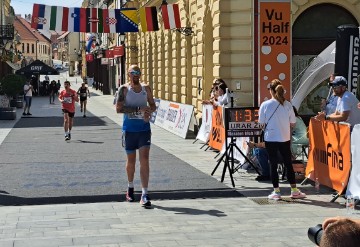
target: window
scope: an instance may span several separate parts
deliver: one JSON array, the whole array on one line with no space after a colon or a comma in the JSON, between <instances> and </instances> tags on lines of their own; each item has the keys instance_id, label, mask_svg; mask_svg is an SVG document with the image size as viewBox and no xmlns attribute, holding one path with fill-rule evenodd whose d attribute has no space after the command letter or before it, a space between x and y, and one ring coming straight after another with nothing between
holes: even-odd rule
<instances>
[{"instance_id":1,"label":"window","mask_svg":"<svg viewBox=\"0 0 360 247\"><path fill-rule=\"evenodd\" d=\"M33 43L32 45L32 53L35 53L34 47L35 47Z\"/></svg>"}]
</instances>

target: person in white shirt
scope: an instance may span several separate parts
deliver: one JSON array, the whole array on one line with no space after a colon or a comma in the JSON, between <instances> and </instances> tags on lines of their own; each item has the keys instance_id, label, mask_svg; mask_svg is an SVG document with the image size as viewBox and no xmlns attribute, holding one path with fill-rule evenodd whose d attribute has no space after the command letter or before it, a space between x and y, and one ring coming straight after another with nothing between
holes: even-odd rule
<instances>
[{"instance_id":1,"label":"person in white shirt","mask_svg":"<svg viewBox=\"0 0 360 247\"><path fill-rule=\"evenodd\" d=\"M22 115L24 116L29 115L27 116L32 115L30 112L31 102L32 104L32 96L33 88L31 84L30 85L30 80L27 80L25 85L24 86L23 91L24 89L24 95L25 105L24 110Z\"/></svg>"},{"instance_id":2,"label":"person in white shirt","mask_svg":"<svg viewBox=\"0 0 360 247\"><path fill-rule=\"evenodd\" d=\"M265 147L269 155L269 159L271 168L271 178L274 190L268 197L270 200L277 200L281 199L281 195L279 185L279 176L277 170L279 161L278 158L278 152L280 153L287 172L287 178L291 187L291 198L303 198L307 196L299 190L296 185L295 175L292 164L292 158L290 142L291 136L291 128L295 126L296 120L295 114L292 106L290 102L286 100L284 96L285 90L279 79L275 79L267 86L272 98L262 103L259 110L259 123L265 125L264 134Z\"/></svg>"}]
</instances>

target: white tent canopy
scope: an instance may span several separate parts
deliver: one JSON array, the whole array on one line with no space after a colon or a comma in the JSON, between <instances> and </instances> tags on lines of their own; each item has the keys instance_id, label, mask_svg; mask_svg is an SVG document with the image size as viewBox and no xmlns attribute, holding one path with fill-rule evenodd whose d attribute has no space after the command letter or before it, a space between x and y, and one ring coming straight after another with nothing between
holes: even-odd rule
<instances>
[{"instance_id":1,"label":"white tent canopy","mask_svg":"<svg viewBox=\"0 0 360 247\"><path fill-rule=\"evenodd\" d=\"M292 104L298 109L305 98L315 87L321 83L326 79L329 78L330 74L334 73L335 61L336 41L334 41L314 59L306 70L300 80L298 88L294 94L292 100Z\"/></svg>"}]
</instances>

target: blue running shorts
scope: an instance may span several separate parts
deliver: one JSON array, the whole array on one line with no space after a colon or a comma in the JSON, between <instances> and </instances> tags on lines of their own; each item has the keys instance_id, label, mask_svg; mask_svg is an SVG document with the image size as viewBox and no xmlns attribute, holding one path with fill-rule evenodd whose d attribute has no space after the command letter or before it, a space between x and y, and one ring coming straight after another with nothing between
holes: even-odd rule
<instances>
[{"instance_id":1,"label":"blue running shorts","mask_svg":"<svg viewBox=\"0 0 360 247\"><path fill-rule=\"evenodd\" d=\"M123 145L125 148L126 153L129 154L136 152L136 150L142 147L150 147L151 143L151 131L149 130L150 131L134 132L123 132Z\"/></svg>"}]
</instances>

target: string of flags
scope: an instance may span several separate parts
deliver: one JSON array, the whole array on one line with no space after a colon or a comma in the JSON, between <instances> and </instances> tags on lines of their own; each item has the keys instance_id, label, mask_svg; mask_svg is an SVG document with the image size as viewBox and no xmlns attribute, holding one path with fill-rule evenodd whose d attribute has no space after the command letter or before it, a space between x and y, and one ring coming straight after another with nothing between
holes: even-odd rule
<instances>
[{"instance_id":1,"label":"string of flags","mask_svg":"<svg viewBox=\"0 0 360 247\"><path fill-rule=\"evenodd\" d=\"M142 32L155 31L159 30L158 14L156 6L147 7L143 7L139 9L131 8L111 9L89 8L53 6L38 4L34 4L31 24L31 28L38 29L69 32L104 33L112 33L135 32L139 31L138 26L140 22ZM162 4L160 8L165 29L172 29L181 28L180 13L178 4Z\"/></svg>"}]
</instances>

